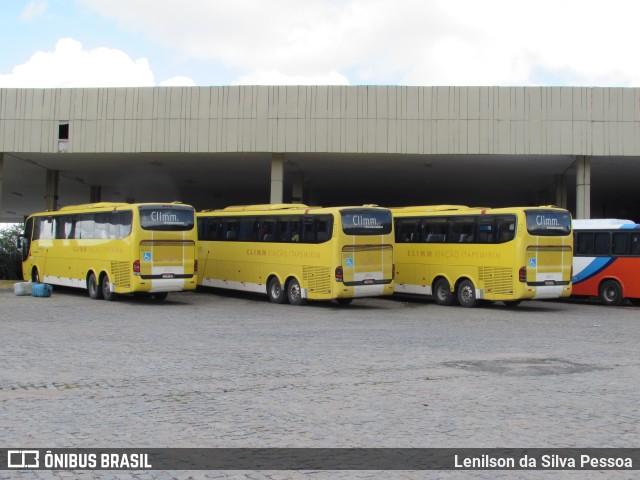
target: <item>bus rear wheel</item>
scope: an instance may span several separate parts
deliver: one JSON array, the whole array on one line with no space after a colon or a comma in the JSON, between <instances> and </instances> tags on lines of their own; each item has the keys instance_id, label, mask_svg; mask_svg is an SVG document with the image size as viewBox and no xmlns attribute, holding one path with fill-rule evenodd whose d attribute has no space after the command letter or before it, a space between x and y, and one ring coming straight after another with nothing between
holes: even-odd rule
<instances>
[{"instance_id":1,"label":"bus rear wheel","mask_svg":"<svg viewBox=\"0 0 640 480\"><path fill-rule=\"evenodd\" d=\"M611 306L618 306L622 304L624 299L622 293L622 289L620 285L617 281L613 280L605 280L601 285L599 291L599 296L602 301L604 305Z\"/></svg>"},{"instance_id":2,"label":"bus rear wheel","mask_svg":"<svg viewBox=\"0 0 640 480\"><path fill-rule=\"evenodd\" d=\"M102 299L102 290L98 284L94 273L91 273L87 281L87 287L89 295L91 299Z\"/></svg>"},{"instance_id":3,"label":"bus rear wheel","mask_svg":"<svg viewBox=\"0 0 640 480\"><path fill-rule=\"evenodd\" d=\"M105 273L101 279L101 288L103 299L107 301L112 301L116 299L116 295L112 288L108 275Z\"/></svg>"},{"instance_id":4,"label":"bus rear wheel","mask_svg":"<svg viewBox=\"0 0 640 480\"><path fill-rule=\"evenodd\" d=\"M304 299L302 294L302 290L298 281L294 277L288 281L287 287L287 295L290 305L300 305L304 304Z\"/></svg>"},{"instance_id":5,"label":"bus rear wheel","mask_svg":"<svg viewBox=\"0 0 640 480\"><path fill-rule=\"evenodd\" d=\"M281 304L285 302L287 297L285 292L280 282L277 277L273 277L268 281L267 290L269 300L273 303L277 304Z\"/></svg>"},{"instance_id":6,"label":"bus rear wheel","mask_svg":"<svg viewBox=\"0 0 640 480\"><path fill-rule=\"evenodd\" d=\"M464 307L468 308L472 308L478 305L478 300L476 296L476 292L475 288L473 284L470 280L466 279L460 282L457 292L459 304Z\"/></svg>"},{"instance_id":7,"label":"bus rear wheel","mask_svg":"<svg viewBox=\"0 0 640 480\"><path fill-rule=\"evenodd\" d=\"M438 305L448 306L452 305L455 299L454 295L451 291L449 283L446 279L442 278L437 280L434 286L434 294L435 300Z\"/></svg>"}]
</instances>

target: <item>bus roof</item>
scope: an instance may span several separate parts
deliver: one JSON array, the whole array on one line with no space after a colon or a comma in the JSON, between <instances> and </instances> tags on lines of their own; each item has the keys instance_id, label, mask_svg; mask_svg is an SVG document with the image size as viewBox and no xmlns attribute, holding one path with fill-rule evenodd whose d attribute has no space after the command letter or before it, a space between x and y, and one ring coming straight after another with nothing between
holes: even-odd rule
<instances>
[{"instance_id":1,"label":"bus roof","mask_svg":"<svg viewBox=\"0 0 640 480\"><path fill-rule=\"evenodd\" d=\"M303 204L258 204L256 205L244 205L230 206L220 209L207 209L196 213L201 214L210 214L215 213L219 214L234 213L275 213L279 212L288 213L294 213L298 214L312 211L316 213L320 213L320 211L333 211L354 208L366 208L387 209L378 205L368 204L360 206L340 206L332 207L310 206Z\"/></svg>"},{"instance_id":2,"label":"bus roof","mask_svg":"<svg viewBox=\"0 0 640 480\"><path fill-rule=\"evenodd\" d=\"M49 210L41 212L36 212L31 215L49 215L68 212L77 212L97 210L103 209L104 210L113 210L118 208L140 206L183 206L193 208L189 205L176 201L172 202L156 202L138 203L116 202L102 202L83 204L64 206L56 210Z\"/></svg>"},{"instance_id":3,"label":"bus roof","mask_svg":"<svg viewBox=\"0 0 640 480\"><path fill-rule=\"evenodd\" d=\"M321 207L310 207L305 204L256 204L254 205L243 205L229 206L222 209L207 210L203 210L203 212L235 212L258 211L269 211L284 210L320 208Z\"/></svg>"},{"instance_id":4,"label":"bus roof","mask_svg":"<svg viewBox=\"0 0 640 480\"><path fill-rule=\"evenodd\" d=\"M623 219L581 219L577 220L573 220L572 225L574 229L610 229L623 226L624 225L635 225L634 221Z\"/></svg>"},{"instance_id":5,"label":"bus roof","mask_svg":"<svg viewBox=\"0 0 640 480\"><path fill-rule=\"evenodd\" d=\"M503 213L515 210L548 209L558 209L560 208L554 205L530 206L500 207L495 208L483 207L472 207L461 205L427 205L423 206L415 206L391 208L391 211L395 214L413 214L441 212L464 213L476 214L481 213Z\"/></svg>"},{"instance_id":6,"label":"bus roof","mask_svg":"<svg viewBox=\"0 0 640 480\"><path fill-rule=\"evenodd\" d=\"M417 206L395 207L391 208L392 212L396 213L415 212L431 212L442 211L463 210L467 210L471 208L465 205L424 205L422 206Z\"/></svg>"}]
</instances>

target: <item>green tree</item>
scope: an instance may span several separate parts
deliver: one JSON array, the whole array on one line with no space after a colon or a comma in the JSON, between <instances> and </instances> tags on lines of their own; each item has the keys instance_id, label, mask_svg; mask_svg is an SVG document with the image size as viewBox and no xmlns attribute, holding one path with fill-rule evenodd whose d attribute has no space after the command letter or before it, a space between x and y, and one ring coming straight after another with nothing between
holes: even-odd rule
<instances>
[{"instance_id":1,"label":"green tree","mask_svg":"<svg viewBox=\"0 0 640 480\"><path fill-rule=\"evenodd\" d=\"M17 242L24 228L23 224L15 224L0 228L0 279L20 279L22 274L21 269L21 253L17 246Z\"/></svg>"}]
</instances>

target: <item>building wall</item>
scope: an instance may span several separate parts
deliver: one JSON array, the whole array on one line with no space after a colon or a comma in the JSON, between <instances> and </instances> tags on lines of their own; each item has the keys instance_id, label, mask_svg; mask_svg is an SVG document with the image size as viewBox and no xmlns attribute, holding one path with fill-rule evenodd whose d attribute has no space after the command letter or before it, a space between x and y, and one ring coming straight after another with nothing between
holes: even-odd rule
<instances>
[{"instance_id":1,"label":"building wall","mask_svg":"<svg viewBox=\"0 0 640 480\"><path fill-rule=\"evenodd\" d=\"M424 154L559 155L640 156L640 89L613 88L535 87L411 87L377 86L239 86L235 87L175 87L64 89L0 89L0 152L31 152L54 153L58 151L58 124L70 122L69 152L135 153L140 152L305 152Z\"/></svg>"}]
</instances>

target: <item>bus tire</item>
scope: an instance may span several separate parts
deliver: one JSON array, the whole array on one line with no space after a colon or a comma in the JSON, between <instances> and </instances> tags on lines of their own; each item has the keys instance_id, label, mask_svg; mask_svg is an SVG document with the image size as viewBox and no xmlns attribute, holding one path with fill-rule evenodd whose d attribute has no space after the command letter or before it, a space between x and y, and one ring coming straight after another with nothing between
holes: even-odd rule
<instances>
[{"instance_id":1,"label":"bus tire","mask_svg":"<svg viewBox=\"0 0 640 480\"><path fill-rule=\"evenodd\" d=\"M31 279L32 283L40 283L40 278L39 273L37 267L34 266L31 273Z\"/></svg>"},{"instance_id":2,"label":"bus tire","mask_svg":"<svg viewBox=\"0 0 640 480\"><path fill-rule=\"evenodd\" d=\"M453 304L455 299L454 295L450 288L449 282L445 278L441 278L436 281L434 288L434 295L436 303L443 306L449 306Z\"/></svg>"},{"instance_id":3,"label":"bus tire","mask_svg":"<svg viewBox=\"0 0 640 480\"><path fill-rule=\"evenodd\" d=\"M611 306L618 306L622 304L624 300L622 292L622 288L618 282L614 280L606 280L600 285L599 292L599 296L602 301L604 305Z\"/></svg>"},{"instance_id":4,"label":"bus tire","mask_svg":"<svg viewBox=\"0 0 640 480\"><path fill-rule=\"evenodd\" d=\"M299 283L295 278L291 278L287 284L287 297L290 304L298 306L304 304L305 300L302 294L302 290Z\"/></svg>"},{"instance_id":5,"label":"bus tire","mask_svg":"<svg viewBox=\"0 0 640 480\"><path fill-rule=\"evenodd\" d=\"M277 277L273 276L275 277L270 278L267 285L267 292L269 299L272 303L278 304L282 304L286 301L287 297L286 293Z\"/></svg>"},{"instance_id":6,"label":"bus tire","mask_svg":"<svg viewBox=\"0 0 640 480\"><path fill-rule=\"evenodd\" d=\"M97 281L94 273L92 272L89 276L87 280L87 287L89 295L91 299L101 299L103 298L102 294L102 290Z\"/></svg>"},{"instance_id":7,"label":"bus tire","mask_svg":"<svg viewBox=\"0 0 640 480\"><path fill-rule=\"evenodd\" d=\"M632 304L632 305L636 306L640 306L640 298L632 298L630 299L629 299Z\"/></svg>"},{"instance_id":8,"label":"bus tire","mask_svg":"<svg viewBox=\"0 0 640 480\"><path fill-rule=\"evenodd\" d=\"M100 285L103 299L107 301L111 301L115 300L116 296L115 292L112 290L108 275L106 273L102 275Z\"/></svg>"},{"instance_id":9,"label":"bus tire","mask_svg":"<svg viewBox=\"0 0 640 480\"><path fill-rule=\"evenodd\" d=\"M476 296L476 292L474 284L468 279L465 279L460 282L457 290L457 294L459 303L462 307L468 308L472 308L477 306L479 301Z\"/></svg>"}]
</instances>

